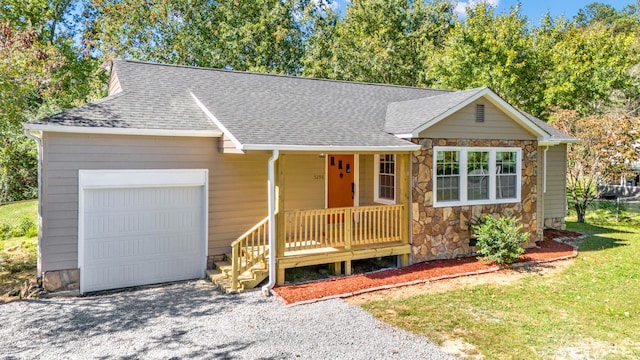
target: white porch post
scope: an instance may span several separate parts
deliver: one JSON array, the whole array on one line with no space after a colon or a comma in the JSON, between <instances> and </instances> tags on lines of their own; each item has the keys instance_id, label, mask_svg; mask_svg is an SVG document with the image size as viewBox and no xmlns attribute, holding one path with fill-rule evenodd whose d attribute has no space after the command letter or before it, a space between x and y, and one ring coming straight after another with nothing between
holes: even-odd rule
<instances>
[{"instance_id":1,"label":"white porch post","mask_svg":"<svg viewBox=\"0 0 640 360\"><path fill-rule=\"evenodd\" d=\"M268 215L269 219L268 224L269 252L269 262L268 266L269 272L269 281L262 289L264 295L269 295L270 290L273 288L276 282L276 203L276 198L275 194L276 190L275 177L275 163L279 157L279 150L275 149L268 161Z\"/></svg>"}]
</instances>

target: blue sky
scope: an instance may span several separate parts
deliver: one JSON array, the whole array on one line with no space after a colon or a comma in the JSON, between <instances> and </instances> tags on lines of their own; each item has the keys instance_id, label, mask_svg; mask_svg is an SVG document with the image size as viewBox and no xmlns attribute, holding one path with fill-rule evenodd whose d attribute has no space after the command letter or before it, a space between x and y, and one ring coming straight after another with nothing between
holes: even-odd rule
<instances>
[{"instance_id":1,"label":"blue sky","mask_svg":"<svg viewBox=\"0 0 640 360\"><path fill-rule=\"evenodd\" d=\"M571 18L577 14L578 10L583 8L587 5L597 1L595 0L521 0L521 13L525 15L532 23L537 25L542 16L548 11L553 18L562 15L567 18ZM499 12L507 12L510 6L514 6L518 0L489 0L490 3L496 4ZM628 4L635 3L635 0L602 0L597 2L608 4L619 10ZM464 5L477 2L477 0L467 0L463 1L459 1L457 8L460 12L464 12ZM341 11L343 14L345 6L345 0L336 0Z\"/></svg>"}]
</instances>

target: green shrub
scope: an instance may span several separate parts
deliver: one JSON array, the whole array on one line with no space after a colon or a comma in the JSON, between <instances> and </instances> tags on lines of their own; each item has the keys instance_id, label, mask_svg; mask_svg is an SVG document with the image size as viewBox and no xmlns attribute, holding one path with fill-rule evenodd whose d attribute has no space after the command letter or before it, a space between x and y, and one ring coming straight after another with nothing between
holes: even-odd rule
<instances>
[{"instance_id":1,"label":"green shrub","mask_svg":"<svg viewBox=\"0 0 640 360\"><path fill-rule=\"evenodd\" d=\"M21 220L18 226L19 230L23 234L19 236L23 236L32 237L37 235L37 226L34 220L28 216L24 216Z\"/></svg>"},{"instance_id":2,"label":"green shrub","mask_svg":"<svg viewBox=\"0 0 640 360\"><path fill-rule=\"evenodd\" d=\"M12 228L10 225L6 224L0 224L0 239L3 240L10 238L12 235Z\"/></svg>"},{"instance_id":3,"label":"green shrub","mask_svg":"<svg viewBox=\"0 0 640 360\"><path fill-rule=\"evenodd\" d=\"M10 232L10 237L20 237L24 236L24 231L19 227L13 227Z\"/></svg>"},{"instance_id":4,"label":"green shrub","mask_svg":"<svg viewBox=\"0 0 640 360\"><path fill-rule=\"evenodd\" d=\"M24 136L21 131L18 132L8 131L3 134L3 141L0 145L0 201L4 202L28 199L33 199L37 197L37 149L34 141Z\"/></svg>"},{"instance_id":5,"label":"green shrub","mask_svg":"<svg viewBox=\"0 0 640 360\"><path fill-rule=\"evenodd\" d=\"M38 229L37 226L32 226L34 227L31 227L25 232L25 236L29 238L37 237L38 233Z\"/></svg>"},{"instance_id":6,"label":"green shrub","mask_svg":"<svg viewBox=\"0 0 640 360\"><path fill-rule=\"evenodd\" d=\"M477 237L476 245L480 254L484 255L481 259L494 261L500 264L511 264L525 251L521 246L529 237L529 232L520 232L522 225L517 225L517 220L513 217L504 217L496 218L485 214L482 218L479 225L472 226L472 229L475 233Z\"/></svg>"}]
</instances>

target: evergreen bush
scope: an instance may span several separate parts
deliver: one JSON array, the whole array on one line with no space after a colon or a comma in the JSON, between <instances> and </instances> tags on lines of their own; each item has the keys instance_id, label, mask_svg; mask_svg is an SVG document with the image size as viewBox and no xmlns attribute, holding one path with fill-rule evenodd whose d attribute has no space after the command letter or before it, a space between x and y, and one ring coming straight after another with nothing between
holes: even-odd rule
<instances>
[{"instance_id":1,"label":"evergreen bush","mask_svg":"<svg viewBox=\"0 0 640 360\"><path fill-rule=\"evenodd\" d=\"M529 232L521 232L522 225L517 224L517 219L513 217L504 217L496 218L485 214L479 222L479 225L472 226L472 229L475 233L477 237L476 245L479 253L483 255L482 260L488 260L497 262L499 264L512 264L524 251L521 245L529 238Z\"/></svg>"}]
</instances>

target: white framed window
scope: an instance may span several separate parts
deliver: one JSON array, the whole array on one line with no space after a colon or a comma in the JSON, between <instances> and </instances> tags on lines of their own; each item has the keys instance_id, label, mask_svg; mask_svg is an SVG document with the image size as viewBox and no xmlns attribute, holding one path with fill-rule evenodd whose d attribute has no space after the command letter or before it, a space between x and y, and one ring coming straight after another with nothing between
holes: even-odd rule
<instances>
[{"instance_id":1,"label":"white framed window","mask_svg":"<svg viewBox=\"0 0 640 360\"><path fill-rule=\"evenodd\" d=\"M443 147L435 146L434 150L433 171L434 207L507 203L520 202L521 174L521 166L522 152L520 148L493 148L471 147Z\"/></svg>"},{"instance_id":2,"label":"white framed window","mask_svg":"<svg viewBox=\"0 0 640 360\"><path fill-rule=\"evenodd\" d=\"M374 167L375 171L374 178L374 201L379 203L390 204L395 204L396 183L395 168L395 154L376 154L374 158Z\"/></svg>"}]
</instances>

